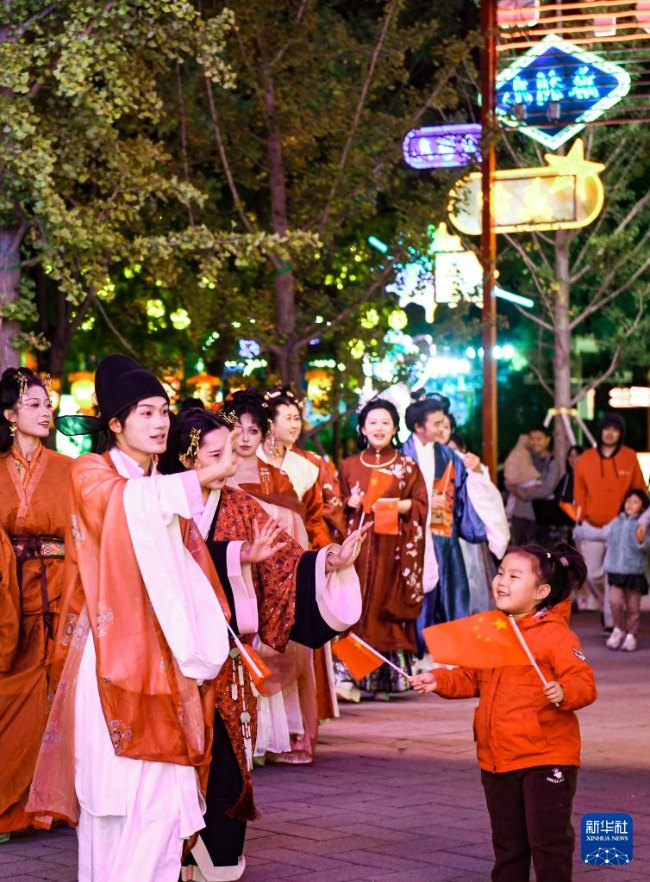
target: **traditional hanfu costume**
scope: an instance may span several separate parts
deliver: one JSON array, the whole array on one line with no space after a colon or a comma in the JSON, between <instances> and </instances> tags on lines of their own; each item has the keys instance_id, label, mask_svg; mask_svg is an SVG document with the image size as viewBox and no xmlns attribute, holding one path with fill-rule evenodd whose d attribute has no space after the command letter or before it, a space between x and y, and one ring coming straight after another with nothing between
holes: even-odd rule
<instances>
[{"instance_id":1,"label":"traditional hanfu costume","mask_svg":"<svg viewBox=\"0 0 650 882\"><path fill-rule=\"evenodd\" d=\"M423 445L415 435L411 435L402 447L402 452L413 458L422 472L428 495L428 513L426 519L425 577L424 583L425 599L417 625L420 654L425 651L421 636L422 628L432 624L448 621L470 615L470 590L459 538L475 543L487 542L487 529L475 509L469 491L470 483L488 481L484 474L469 472L458 455L448 447L439 443ZM435 513L431 511L431 500L435 491L445 496L446 507Z\"/></svg>"},{"instance_id":2,"label":"traditional hanfu costume","mask_svg":"<svg viewBox=\"0 0 650 882\"><path fill-rule=\"evenodd\" d=\"M259 730L255 756L273 761L294 764L307 764L312 762L317 738L319 719L338 715L335 699L319 703L314 656L314 651L304 646L296 644L291 646L283 658L266 654L263 645L261 650L277 682L282 682L283 688L268 698L261 697L259 702L263 724ZM319 480L319 468L309 457L292 449L287 449L280 470L288 477L295 493L303 508L305 528L309 547L316 550L323 548L333 541L323 515L323 498ZM262 463L269 465L264 446L260 445L256 453ZM332 692L328 679L326 686L328 696Z\"/></svg>"},{"instance_id":3,"label":"traditional hanfu costume","mask_svg":"<svg viewBox=\"0 0 650 882\"><path fill-rule=\"evenodd\" d=\"M18 830L31 824L24 810L49 710L48 694L51 690L49 671L54 636L58 624L64 572L64 537L69 525L69 507L68 494L71 459L39 445L30 461L26 460L15 443L7 453L0 455L0 526L10 538L12 550L3 542L4 569L15 568L19 587L18 607L19 629L3 635L0 653L4 660L0 667L0 818L0 833ZM7 617L9 610L4 608L0 616Z\"/></svg>"},{"instance_id":4,"label":"traditional hanfu costume","mask_svg":"<svg viewBox=\"0 0 650 882\"><path fill-rule=\"evenodd\" d=\"M229 607L208 553L191 517L201 496L197 473L146 477L134 460L116 448L106 455L85 454L71 465L73 550L69 554L79 576L67 584L57 641L56 668L63 664L54 702L43 739L27 808L44 826L57 817L78 825L80 882L178 882L183 841L203 826L204 803L197 768L206 776L210 759L215 698L214 680L229 652L226 619ZM110 356L98 365L95 390L105 419L144 398L167 395L156 379L122 356Z\"/></svg>"},{"instance_id":5,"label":"traditional hanfu costume","mask_svg":"<svg viewBox=\"0 0 650 882\"><path fill-rule=\"evenodd\" d=\"M254 524L263 527L270 517L260 503L248 493L231 486L219 490L213 490L195 520L206 542L229 600L232 629L249 643L256 635L282 659L285 652L298 644L315 649L356 622L361 612L359 585L353 565L324 574L328 547L316 552L306 551L286 532L278 540L286 544L267 560L247 565L240 564L243 541L255 542ZM256 817L252 796L251 772L257 727L256 692L252 686L249 674L237 659L237 650L233 646L231 668L226 664L216 682L216 708L212 762L207 793L206 827L192 853L205 882L221 882L240 878L245 866L243 855L246 821ZM184 870L184 878L198 878L192 872ZM262 480L268 486L272 479L268 474Z\"/></svg>"},{"instance_id":6,"label":"traditional hanfu costume","mask_svg":"<svg viewBox=\"0 0 650 882\"><path fill-rule=\"evenodd\" d=\"M424 546L424 527L427 509L427 494L424 481L415 462L392 448L381 451L378 458L366 451L345 459L341 465L340 480L344 508L346 512L348 533L358 528L363 514L362 507L355 509L346 506L352 493L368 495L372 482L381 476L382 486L381 499L412 500L411 509L405 514L395 514L394 529L385 530L379 526L375 512L366 512L364 522L372 522L373 526L356 562L362 593L362 615L355 631L362 639L400 665L410 667L410 654L417 651L415 624L422 602L422 581ZM370 692L396 692L405 690L406 681L385 665L365 679L362 686Z\"/></svg>"}]
</instances>

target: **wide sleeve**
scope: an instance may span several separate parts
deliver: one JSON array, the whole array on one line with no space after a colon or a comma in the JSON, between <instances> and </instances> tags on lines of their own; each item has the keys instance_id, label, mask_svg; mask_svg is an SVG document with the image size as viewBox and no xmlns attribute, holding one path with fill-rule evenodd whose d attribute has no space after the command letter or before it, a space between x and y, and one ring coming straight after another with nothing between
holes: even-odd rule
<instances>
[{"instance_id":1,"label":"wide sleeve","mask_svg":"<svg viewBox=\"0 0 650 882\"><path fill-rule=\"evenodd\" d=\"M8 536L4 530L0 529L0 673L7 672L11 669L18 644L20 617L20 592L17 577L15 555Z\"/></svg>"},{"instance_id":2,"label":"wide sleeve","mask_svg":"<svg viewBox=\"0 0 650 882\"><path fill-rule=\"evenodd\" d=\"M575 711L596 701L597 693L593 670L587 662L578 638L572 631L566 630L559 639L554 641L551 661L554 678L561 686L564 692L564 698L559 707L560 710Z\"/></svg>"},{"instance_id":3,"label":"wide sleeve","mask_svg":"<svg viewBox=\"0 0 650 882\"><path fill-rule=\"evenodd\" d=\"M467 490L469 498L474 508L485 528L490 551L499 559L503 557L510 541L510 530L501 493L491 480L486 468L481 465L481 472L467 471Z\"/></svg>"},{"instance_id":4,"label":"wide sleeve","mask_svg":"<svg viewBox=\"0 0 650 882\"><path fill-rule=\"evenodd\" d=\"M468 487L468 472L463 462L456 454L452 454L456 473L454 508L454 515L459 536L469 542L474 544L486 542L488 538L485 524L475 509L471 499Z\"/></svg>"},{"instance_id":5,"label":"wide sleeve","mask_svg":"<svg viewBox=\"0 0 650 882\"><path fill-rule=\"evenodd\" d=\"M217 675L229 652L229 645L226 620L213 586L183 541L178 515L189 519L192 514L191 496L185 485L191 486L192 472L126 481L123 492L124 508L128 527L139 568L154 612L172 653L184 675L198 680L211 679Z\"/></svg>"},{"instance_id":6,"label":"wide sleeve","mask_svg":"<svg viewBox=\"0 0 650 882\"><path fill-rule=\"evenodd\" d=\"M467 668L458 667L450 670L444 669L435 669L436 685L435 692L442 697L448 699L459 699L477 697L479 693L477 674L476 670Z\"/></svg>"},{"instance_id":7,"label":"wide sleeve","mask_svg":"<svg viewBox=\"0 0 650 882\"><path fill-rule=\"evenodd\" d=\"M402 499L409 499L412 503L408 513L400 514L399 553L401 574L405 590L405 599L408 605L419 603L423 594L423 579L425 544L425 532L429 502L425 480L417 464L411 458L405 458L405 485L401 493Z\"/></svg>"},{"instance_id":8,"label":"wide sleeve","mask_svg":"<svg viewBox=\"0 0 650 882\"><path fill-rule=\"evenodd\" d=\"M322 491L318 481L316 481L306 492L303 497L302 501L305 507L305 525L309 539L310 546L317 551L331 543L331 539L327 525L324 518L324 512Z\"/></svg>"}]
</instances>

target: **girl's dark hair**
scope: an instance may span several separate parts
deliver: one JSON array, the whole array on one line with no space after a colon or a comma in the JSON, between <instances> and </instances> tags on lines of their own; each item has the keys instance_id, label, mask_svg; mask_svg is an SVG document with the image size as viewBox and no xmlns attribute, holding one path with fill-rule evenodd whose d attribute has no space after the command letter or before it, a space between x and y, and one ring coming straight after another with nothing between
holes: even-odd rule
<instances>
[{"instance_id":1,"label":"girl's dark hair","mask_svg":"<svg viewBox=\"0 0 650 882\"><path fill-rule=\"evenodd\" d=\"M394 404L386 399L374 398L366 404L358 414L358 432L357 445L360 450L364 450L369 445L366 437L361 431L365 424L368 415L374 410L382 409L388 411L396 429L399 430L400 421L398 412ZM396 434L391 441L392 446L397 446Z\"/></svg>"},{"instance_id":2,"label":"girl's dark hair","mask_svg":"<svg viewBox=\"0 0 650 882\"><path fill-rule=\"evenodd\" d=\"M272 421L276 417L279 406L284 405L297 407L299 413L302 413L302 403L298 398L289 385L282 385L281 384L268 389L263 396L263 406L268 414L268 419Z\"/></svg>"},{"instance_id":3,"label":"girl's dark hair","mask_svg":"<svg viewBox=\"0 0 650 882\"><path fill-rule=\"evenodd\" d=\"M9 450L12 445L12 437L9 429L11 424L4 414L4 410L12 410L18 402L24 389L37 386L47 391L44 383L38 375L28 368L21 367L19 368L9 368L4 371L0 380L0 452L4 453Z\"/></svg>"},{"instance_id":4,"label":"girl's dark hair","mask_svg":"<svg viewBox=\"0 0 650 882\"><path fill-rule=\"evenodd\" d=\"M454 442L457 448L463 453L467 451L467 445L464 437L460 433L452 432L449 440Z\"/></svg>"},{"instance_id":5,"label":"girl's dark hair","mask_svg":"<svg viewBox=\"0 0 650 882\"><path fill-rule=\"evenodd\" d=\"M638 489L632 489L626 493L621 506L620 512L624 513L625 503L630 497L635 496L642 502L642 512L646 511L650 504L650 499L648 495L645 491Z\"/></svg>"},{"instance_id":6,"label":"girl's dark hair","mask_svg":"<svg viewBox=\"0 0 650 882\"><path fill-rule=\"evenodd\" d=\"M523 554L535 560L535 570L540 584L549 584L551 588L550 594L539 603L539 608L545 607L550 608L567 598L574 592L580 589L587 576L587 566L581 554L573 547L565 542L559 542L550 549L534 544L509 548L506 554L515 553Z\"/></svg>"},{"instance_id":7,"label":"girl's dark hair","mask_svg":"<svg viewBox=\"0 0 650 882\"><path fill-rule=\"evenodd\" d=\"M269 409L264 406L264 399L260 392L252 387L250 387L245 390L240 390L228 395L224 403L224 412L233 413L238 419L245 414L249 415L253 421L264 435L268 432Z\"/></svg>"},{"instance_id":8,"label":"girl's dark hair","mask_svg":"<svg viewBox=\"0 0 650 882\"><path fill-rule=\"evenodd\" d=\"M579 456L583 454L585 449L583 445L577 444L570 447L567 453L566 461L565 466L567 472L570 472L572 470L570 464L570 457L573 452L577 452Z\"/></svg>"},{"instance_id":9,"label":"girl's dark hair","mask_svg":"<svg viewBox=\"0 0 650 882\"><path fill-rule=\"evenodd\" d=\"M158 469L162 474L170 474L180 472L185 470L179 459L191 446L191 429L198 429L201 435L200 445L205 435L213 430L224 427L230 431L234 428L234 424L228 421L225 414L200 408L189 408L172 417L168 442L166 452L159 460Z\"/></svg>"},{"instance_id":10,"label":"girl's dark hair","mask_svg":"<svg viewBox=\"0 0 650 882\"><path fill-rule=\"evenodd\" d=\"M453 434L457 427L457 423L456 419L452 413L449 412L444 415L449 420L451 432Z\"/></svg>"}]
</instances>

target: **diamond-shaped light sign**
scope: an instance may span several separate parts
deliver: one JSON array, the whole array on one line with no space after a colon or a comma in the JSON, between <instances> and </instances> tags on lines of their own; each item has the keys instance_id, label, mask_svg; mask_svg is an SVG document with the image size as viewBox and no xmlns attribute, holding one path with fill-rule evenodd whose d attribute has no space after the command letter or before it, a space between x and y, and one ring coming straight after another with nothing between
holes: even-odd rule
<instances>
[{"instance_id":1,"label":"diamond-shaped light sign","mask_svg":"<svg viewBox=\"0 0 650 882\"><path fill-rule=\"evenodd\" d=\"M623 68L552 33L540 41L499 74L496 81L496 95L497 113L504 124L513 127L551 149L555 149L570 139L588 123L596 119L620 101L630 91L630 76Z\"/></svg>"}]
</instances>

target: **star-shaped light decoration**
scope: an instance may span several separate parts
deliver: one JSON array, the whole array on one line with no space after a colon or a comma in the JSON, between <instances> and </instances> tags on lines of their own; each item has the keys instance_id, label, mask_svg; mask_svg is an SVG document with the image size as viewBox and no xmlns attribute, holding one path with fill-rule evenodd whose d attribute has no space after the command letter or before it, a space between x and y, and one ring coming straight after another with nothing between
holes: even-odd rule
<instances>
[{"instance_id":1,"label":"star-shaped light decoration","mask_svg":"<svg viewBox=\"0 0 650 882\"><path fill-rule=\"evenodd\" d=\"M545 154L547 166L518 169L503 169L495 172L493 209L494 227L496 233L529 232L563 229L577 229L591 224L601 212L604 201L604 189L600 174L606 165L585 159L583 142L578 138L567 155ZM481 203L481 173L473 173L458 182L450 192L449 216L455 227L467 235L480 235L482 228ZM522 210L522 205L528 208L528 216Z\"/></svg>"}]
</instances>

